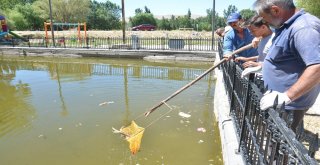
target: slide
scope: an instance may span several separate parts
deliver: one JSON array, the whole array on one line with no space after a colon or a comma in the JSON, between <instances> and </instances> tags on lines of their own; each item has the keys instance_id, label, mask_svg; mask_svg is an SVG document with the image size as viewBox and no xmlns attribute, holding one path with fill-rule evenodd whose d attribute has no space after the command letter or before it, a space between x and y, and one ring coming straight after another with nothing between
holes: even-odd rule
<instances>
[{"instance_id":1,"label":"slide","mask_svg":"<svg viewBox=\"0 0 320 165\"><path fill-rule=\"evenodd\" d=\"M11 31L9 31L9 35L10 34L16 38L20 39L26 42L28 42L28 39L24 38L25 37L20 36L17 34Z\"/></svg>"},{"instance_id":2,"label":"slide","mask_svg":"<svg viewBox=\"0 0 320 165\"><path fill-rule=\"evenodd\" d=\"M0 38L2 38L9 33L7 32L0 32Z\"/></svg>"}]
</instances>

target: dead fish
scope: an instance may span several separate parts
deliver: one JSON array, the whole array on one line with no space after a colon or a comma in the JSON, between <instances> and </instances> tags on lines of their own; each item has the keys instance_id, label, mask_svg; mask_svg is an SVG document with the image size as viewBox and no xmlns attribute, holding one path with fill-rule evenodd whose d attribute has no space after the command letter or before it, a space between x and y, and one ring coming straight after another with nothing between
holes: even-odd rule
<instances>
[{"instance_id":1,"label":"dead fish","mask_svg":"<svg viewBox=\"0 0 320 165\"><path fill-rule=\"evenodd\" d=\"M122 130L124 127L123 126L119 129L121 130L118 130L113 127L112 128L112 132L116 134L120 134L124 136L125 138L129 138L131 136L127 134L122 131Z\"/></svg>"}]
</instances>

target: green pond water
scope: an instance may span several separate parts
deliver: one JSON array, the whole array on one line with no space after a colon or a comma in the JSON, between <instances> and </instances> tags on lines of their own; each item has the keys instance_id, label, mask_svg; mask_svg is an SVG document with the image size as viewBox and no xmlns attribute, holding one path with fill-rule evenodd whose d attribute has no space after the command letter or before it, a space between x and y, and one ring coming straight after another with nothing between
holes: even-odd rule
<instances>
[{"instance_id":1,"label":"green pond water","mask_svg":"<svg viewBox=\"0 0 320 165\"><path fill-rule=\"evenodd\" d=\"M213 106L214 84L213 75L208 75L195 84L172 99L152 113L149 117L140 116L146 111L194 79L213 64L177 63L169 63L149 62L141 60L121 59L83 58L79 59L63 58L41 58L21 57L17 58L0 56L0 165L7 165L145 165L204 165L208 164L217 165L223 164L219 131L213 112ZM144 135L142 139L140 151L133 156L130 151L128 142L118 134L112 133L112 127L117 129L129 125L132 120L145 129ZM181 117L181 113L192 115L188 118Z\"/></svg>"}]
</instances>

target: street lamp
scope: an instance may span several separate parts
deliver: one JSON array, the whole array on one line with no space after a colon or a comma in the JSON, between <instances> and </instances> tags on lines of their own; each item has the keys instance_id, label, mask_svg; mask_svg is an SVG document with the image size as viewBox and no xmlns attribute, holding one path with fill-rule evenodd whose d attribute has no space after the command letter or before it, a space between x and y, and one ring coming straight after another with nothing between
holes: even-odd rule
<instances>
[{"instance_id":1,"label":"street lamp","mask_svg":"<svg viewBox=\"0 0 320 165\"><path fill-rule=\"evenodd\" d=\"M214 33L215 21L215 0L213 0L212 16L212 50L214 50L214 45L215 47L214 41L215 41L214 37Z\"/></svg>"},{"instance_id":2,"label":"street lamp","mask_svg":"<svg viewBox=\"0 0 320 165\"><path fill-rule=\"evenodd\" d=\"M55 47L54 31L53 24L52 13L51 0L49 0L49 7L50 15L51 29L52 37L53 47Z\"/></svg>"},{"instance_id":3,"label":"street lamp","mask_svg":"<svg viewBox=\"0 0 320 165\"><path fill-rule=\"evenodd\" d=\"M125 7L124 0L122 0L122 26L123 40L123 44L125 44L125 24L126 26L125 19Z\"/></svg>"}]
</instances>

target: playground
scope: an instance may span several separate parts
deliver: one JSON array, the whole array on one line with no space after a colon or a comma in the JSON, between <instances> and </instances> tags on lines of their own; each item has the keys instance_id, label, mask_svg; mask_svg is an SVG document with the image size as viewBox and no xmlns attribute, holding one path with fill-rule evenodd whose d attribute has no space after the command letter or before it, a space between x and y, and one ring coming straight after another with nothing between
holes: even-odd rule
<instances>
[{"instance_id":1,"label":"playground","mask_svg":"<svg viewBox=\"0 0 320 165\"><path fill-rule=\"evenodd\" d=\"M14 41L17 45L21 40L26 41L26 39L15 33L9 30L6 19L5 17L0 15L0 22L1 26L0 27L1 27L0 32L0 45L12 45L12 44Z\"/></svg>"}]
</instances>

